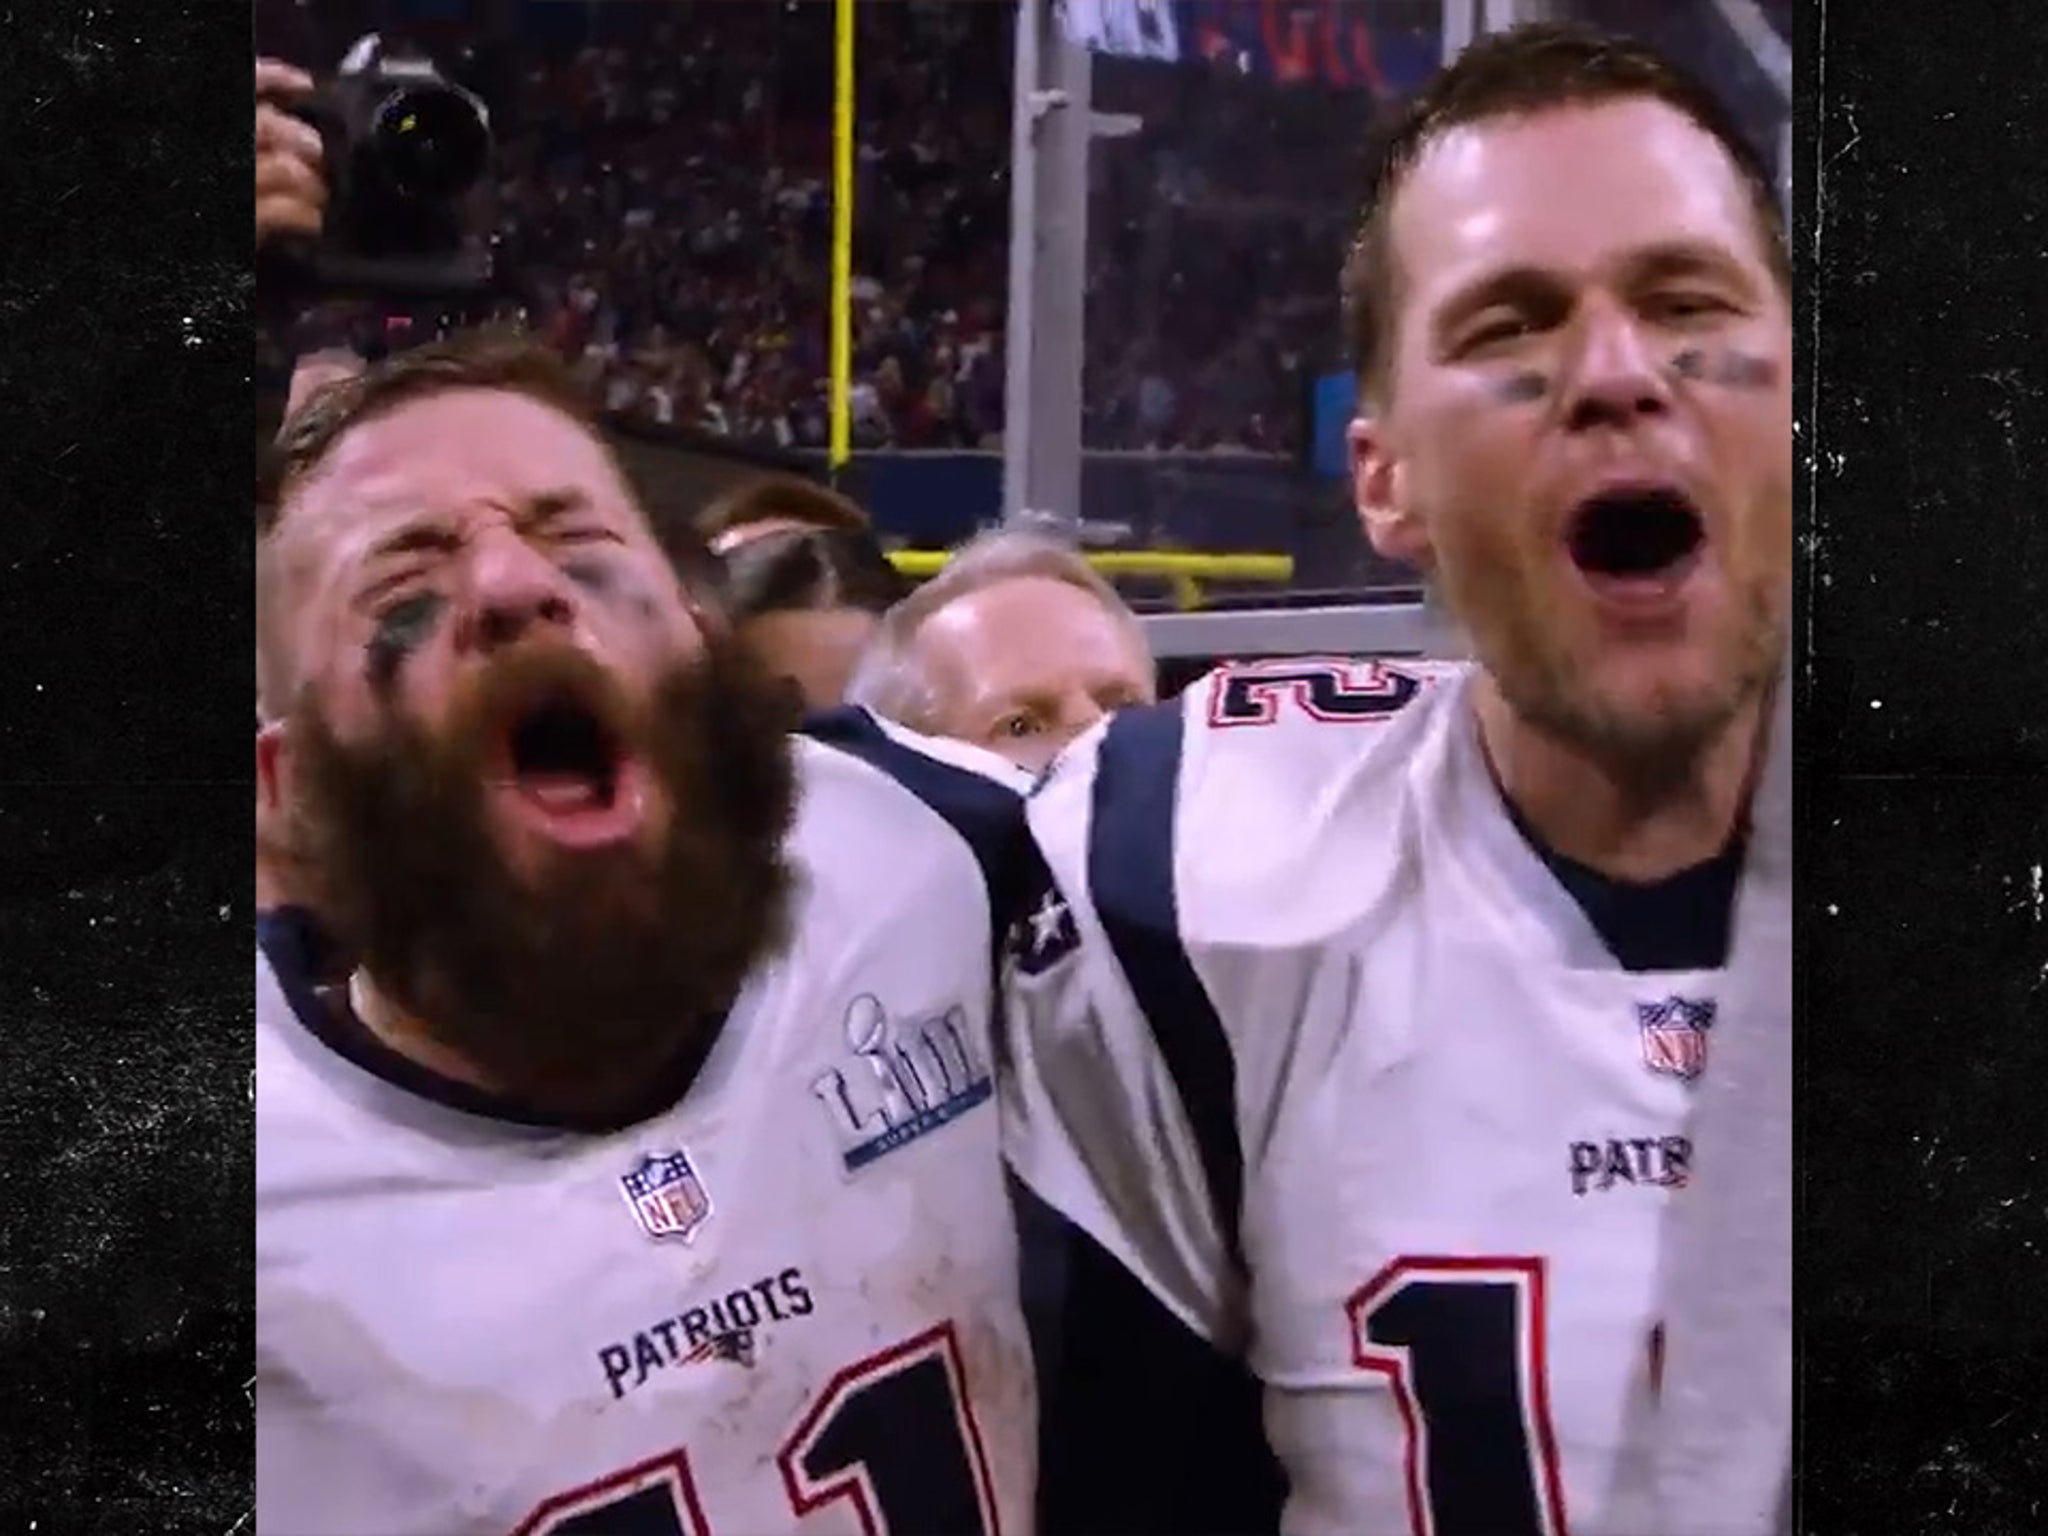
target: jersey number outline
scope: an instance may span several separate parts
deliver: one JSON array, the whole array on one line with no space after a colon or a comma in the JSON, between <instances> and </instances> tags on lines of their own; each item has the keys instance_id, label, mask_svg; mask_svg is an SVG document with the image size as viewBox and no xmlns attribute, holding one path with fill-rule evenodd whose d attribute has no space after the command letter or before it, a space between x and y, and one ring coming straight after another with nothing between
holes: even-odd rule
<instances>
[{"instance_id":1,"label":"jersey number outline","mask_svg":"<svg viewBox=\"0 0 2048 1536\"><path fill-rule=\"evenodd\" d=\"M1312 720L1325 723L1370 723L1386 721L1408 704L1422 688L1422 679L1375 661L1338 658L1292 658L1226 665L1218 670L1211 679L1207 722L1216 729L1276 724L1283 698Z\"/></svg>"},{"instance_id":2,"label":"jersey number outline","mask_svg":"<svg viewBox=\"0 0 2048 1536\"><path fill-rule=\"evenodd\" d=\"M1390 1262L1346 1301L1355 1367L1386 1377L1405 1427L1404 1468L1412 1536L1567 1536L1564 1500L1547 1389L1545 1263L1540 1257L1403 1257Z\"/></svg>"},{"instance_id":3,"label":"jersey number outline","mask_svg":"<svg viewBox=\"0 0 2048 1536\"><path fill-rule=\"evenodd\" d=\"M950 1320L846 1366L830 1379L775 1456L792 1509L799 1517L842 1498L851 1501L867 1536L1001 1536L985 1448L973 1413L957 1336ZM544 1501L519 1526L513 1536L715 1536L684 1447L677 1448Z\"/></svg>"}]
</instances>

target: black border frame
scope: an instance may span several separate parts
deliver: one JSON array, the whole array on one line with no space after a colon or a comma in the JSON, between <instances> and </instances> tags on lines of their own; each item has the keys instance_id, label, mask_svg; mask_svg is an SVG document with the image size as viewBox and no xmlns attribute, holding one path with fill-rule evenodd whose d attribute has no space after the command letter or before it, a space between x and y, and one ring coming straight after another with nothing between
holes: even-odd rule
<instances>
[{"instance_id":1,"label":"black border frame","mask_svg":"<svg viewBox=\"0 0 2048 1536\"><path fill-rule=\"evenodd\" d=\"M0 362L0 896L0 1529L226 1532L252 1505L252 1136L250 790L251 618L248 13L231 6L108 7L28 0L10 7L0 111L0 306L8 331Z\"/></svg>"},{"instance_id":2,"label":"black border frame","mask_svg":"<svg viewBox=\"0 0 2048 1536\"><path fill-rule=\"evenodd\" d=\"M2048 323L2048 285L2038 279L2048 179L2029 128L2048 107L2036 63L2048 47L2048 13L2037 8L1857 6L1802 0L1796 44L1797 230L1803 365L1800 516L1806 653L1798 703L1798 1113L1801 1529L1813 1532L1969 1532L1981 1536L2044 1529L2040 1466L2048 1464L2048 1303L2042 1282L2048 1225L2039 1088L2048 1073L2048 935L2038 882L2048 851L2048 525L2031 490L2048 466L2048 376L2038 339Z\"/></svg>"}]
</instances>

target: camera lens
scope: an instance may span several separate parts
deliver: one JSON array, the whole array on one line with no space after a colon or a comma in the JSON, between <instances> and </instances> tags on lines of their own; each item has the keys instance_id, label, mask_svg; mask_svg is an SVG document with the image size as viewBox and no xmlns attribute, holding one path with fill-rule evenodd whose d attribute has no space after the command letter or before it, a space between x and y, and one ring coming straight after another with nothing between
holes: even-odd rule
<instances>
[{"instance_id":1,"label":"camera lens","mask_svg":"<svg viewBox=\"0 0 2048 1536\"><path fill-rule=\"evenodd\" d=\"M375 158L395 192L421 202L450 202L468 192L484 174L490 147L489 128L475 104L461 93L440 88L399 90L384 100L374 115L371 138Z\"/></svg>"}]
</instances>

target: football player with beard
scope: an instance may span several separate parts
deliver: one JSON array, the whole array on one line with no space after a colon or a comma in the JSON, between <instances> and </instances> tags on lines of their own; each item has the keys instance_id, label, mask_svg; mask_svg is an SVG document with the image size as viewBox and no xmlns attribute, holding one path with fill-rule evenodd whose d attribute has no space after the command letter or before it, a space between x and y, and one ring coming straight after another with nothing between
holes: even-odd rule
<instances>
[{"instance_id":1,"label":"football player with beard","mask_svg":"<svg viewBox=\"0 0 2048 1536\"><path fill-rule=\"evenodd\" d=\"M780 693L732 642L715 603L680 579L558 366L528 346L470 340L422 349L330 386L287 426L281 490L259 552L260 784L306 855L307 898L357 965L345 986L322 989L289 942L258 956L258 1526L275 1536L586 1532L1022 1532L1030 1527L1035 1394L990 1095L991 933L1016 790L853 716L813 739L787 739Z\"/></svg>"}]
</instances>

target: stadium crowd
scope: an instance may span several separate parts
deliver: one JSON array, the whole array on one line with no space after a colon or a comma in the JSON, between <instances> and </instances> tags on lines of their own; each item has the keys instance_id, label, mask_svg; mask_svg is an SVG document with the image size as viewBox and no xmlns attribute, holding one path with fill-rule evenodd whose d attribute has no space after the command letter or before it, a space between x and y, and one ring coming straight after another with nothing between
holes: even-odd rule
<instances>
[{"instance_id":1,"label":"stadium crowd","mask_svg":"<svg viewBox=\"0 0 2048 1536\"><path fill-rule=\"evenodd\" d=\"M443 57L490 100L499 146L497 201L502 310L522 316L580 368L609 411L790 449L826 444L833 79L829 5L584 7L578 28L496 49L466 33L463 56ZM1302 374L1328 364L1337 336L1331 282L1342 249L1343 221L1321 189L1348 183L1357 146L1330 125L1368 110L1362 97L1333 101L1331 89L1106 59L1096 67L1097 109L1137 115L1141 129L1097 148L1091 178L1084 438L1089 448L1287 452L1299 447ZM1003 431L1012 23L1008 7L909 2L859 10L852 430L857 449L994 449ZM366 316L358 346L418 341L405 322Z\"/></svg>"}]
</instances>

